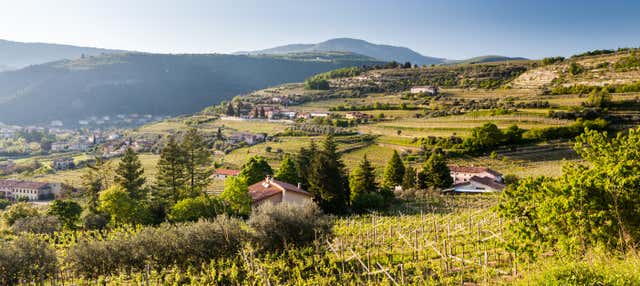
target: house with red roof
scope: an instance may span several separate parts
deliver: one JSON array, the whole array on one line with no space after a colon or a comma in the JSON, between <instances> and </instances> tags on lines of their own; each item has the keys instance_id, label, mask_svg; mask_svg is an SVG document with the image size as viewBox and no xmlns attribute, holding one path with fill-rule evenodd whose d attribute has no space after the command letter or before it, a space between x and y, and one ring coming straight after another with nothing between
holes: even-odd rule
<instances>
[{"instance_id":1,"label":"house with red roof","mask_svg":"<svg viewBox=\"0 0 640 286\"><path fill-rule=\"evenodd\" d=\"M297 186L268 177L263 180L248 187L248 191L253 201L253 205L259 205L265 202L279 203L283 202L299 204L312 201L313 197L310 193L302 189L299 185Z\"/></svg>"},{"instance_id":2,"label":"house with red roof","mask_svg":"<svg viewBox=\"0 0 640 286\"><path fill-rule=\"evenodd\" d=\"M505 187L501 173L485 167L464 166L448 165L454 182L452 187L444 190L445 193L478 193L497 192L502 191Z\"/></svg>"},{"instance_id":3,"label":"house with red roof","mask_svg":"<svg viewBox=\"0 0 640 286\"><path fill-rule=\"evenodd\" d=\"M213 175L214 178L217 179L226 179L227 177L231 177L238 176L240 172L240 170L228 169L216 169Z\"/></svg>"},{"instance_id":4,"label":"house with red roof","mask_svg":"<svg viewBox=\"0 0 640 286\"><path fill-rule=\"evenodd\" d=\"M455 184L469 181L473 176L480 177L488 177L493 179L494 181L501 182L503 181L501 173L485 167L465 166L449 165L450 172Z\"/></svg>"}]
</instances>

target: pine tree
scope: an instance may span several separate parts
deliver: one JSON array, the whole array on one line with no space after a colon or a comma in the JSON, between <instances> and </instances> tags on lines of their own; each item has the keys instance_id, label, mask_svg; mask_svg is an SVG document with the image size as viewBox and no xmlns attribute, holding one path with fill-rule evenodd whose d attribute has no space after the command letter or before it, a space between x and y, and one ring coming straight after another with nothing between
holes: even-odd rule
<instances>
[{"instance_id":1,"label":"pine tree","mask_svg":"<svg viewBox=\"0 0 640 286\"><path fill-rule=\"evenodd\" d=\"M254 156L249 159L242 167L239 176L244 178L249 185L256 183L262 180L267 176L273 175L273 171L272 169L264 157L258 156Z\"/></svg>"},{"instance_id":2,"label":"pine tree","mask_svg":"<svg viewBox=\"0 0 640 286\"><path fill-rule=\"evenodd\" d=\"M156 197L160 198L168 202L172 205L181 199L181 195L186 188L185 163L184 153L176 141L174 136L170 136L166 145L162 150L160 154L160 158L157 164L156 188Z\"/></svg>"},{"instance_id":3,"label":"pine tree","mask_svg":"<svg viewBox=\"0 0 640 286\"><path fill-rule=\"evenodd\" d=\"M413 167L409 166L408 166L405 171L403 178L402 186L403 190L405 190L413 188L416 186L416 171Z\"/></svg>"},{"instance_id":4,"label":"pine tree","mask_svg":"<svg viewBox=\"0 0 640 286\"><path fill-rule=\"evenodd\" d=\"M355 168L354 168L349 177L350 195L351 202L353 202L357 196L366 193L378 192L378 186L375 180L375 169L370 163L365 155L361 163Z\"/></svg>"},{"instance_id":5,"label":"pine tree","mask_svg":"<svg viewBox=\"0 0 640 286\"><path fill-rule=\"evenodd\" d=\"M436 188L445 188L449 187L453 184L453 180L451 176L450 171L443 156L435 151L425 163L421 171L418 175L418 186L421 188L431 187Z\"/></svg>"},{"instance_id":6,"label":"pine tree","mask_svg":"<svg viewBox=\"0 0 640 286\"><path fill-rule=\"evenodd\" d=\"M295 162L291 156L285 156L279 168L274 177L278 180L289 183L294 184L300 183L298 176L298 171Z\"/></svg>"},{"instance_id":7,"label":"pine tree","mask_svg":"<svg viewBox=\"0 0 640 286\"><path fill-rule=\"evenodd\" d=\"M233 109L233 104L230 102L226 105L227 109L226 107L226 112L225 112L227 116L234 116L235 114L234 107Z\"/></svg>"},{"instance_id":8,"label":"pine tree","mask_svg":"<svg viewBox=\"0 0 640 286\"><path fill-rule=\"evenodd\" d=\"M87 208L90 213L97 213L98 206L99 202L99 194L103 187L102 181L93 168L88 168L84 175L82 176L83 194L85 198L87 204Z\"/></svg>"},{"instance_id":9,"label":"pine tree","mask_svg":"<svg viewBox=\"0 0 640 286\"><path fill-rule=\"evenodd\" d=\"M115 179L115 183L122 187L134 201L141 201L145 199L147 195L146 190L142 187L145 183L144 171L138 156L132 148L127 148L124 155L115 171L116 174Z\"/></svg>"},{"instance_id":10,"label":"pine tree","mask_svg":"<svg viewBox=\"0 0 640 286\"><path fill-rule=\"evenodd\" d=\"M184 153L184 158L185 174L187 181L186 188L184 192L184 197L197 197L204 192L210 181L211 170L208 166L210 159L210 153L203 138L201 137L196 128L193 128L188 130L183 139L181 144L181 148Z\"/></svg>"},{"instance_id":11,"label":"pine tree","mask_svg":"<svg viewBox=\"0 0 640 286\"><path fill-rule=\"evenodd\" d=\"M347 178L345 174L344 165L340 158L340 156L336 151L336 145L331 134L324 141L322 151L316 151L310 166L308 180L309 186L309 190L314 196L316 202L326 213L342 213L346 212L349 205L350 196Z\"/></svg>"},{"instance_id":12,"label":"pine tree","mask_svg":"<svg viewBox=\"0 0 640 286\"><path fill-rule=\"evenodd\" d=\"M393 154L386 167L384 171L383 184L385 186L391 188L402 185L405 171L405 166L397 151L394 150Z\"/></svg>"},{"instance_id":13,"label":"pine tree","mask_svg":"<svg viewBox=\"0 0 640 286\"><path fill-rule=\"evenodd\" d=\"M299 152L296 158L296 166L298 173L298 177L303 188L308 189L309 185L308 184L308 176L310 168L311 163L317 151L317 147L314 141L312 139L309 149L302 147Z\"/></svg>"}]
</instances>

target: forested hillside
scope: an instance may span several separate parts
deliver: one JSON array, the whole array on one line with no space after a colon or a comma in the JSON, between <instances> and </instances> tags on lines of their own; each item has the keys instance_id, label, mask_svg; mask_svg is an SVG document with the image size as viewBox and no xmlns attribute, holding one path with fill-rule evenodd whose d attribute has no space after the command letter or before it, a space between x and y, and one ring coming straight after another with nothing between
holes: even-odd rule
<instances>
[{"instance_id":1,"label":"forested hillside","mask_svg":"<svg viewBox=\"0 0 640 286\"><path fill-rule=\"evenodd\" d=\"M66 60L28 67L22 70L0 73L0 121L7 123L28 123L47 122L51 120L74 120L94 115L112 115L122 113L156 114L171 115L195 112L207 106L239 94L281 83L301 81L308 76L340 67L381 63L362 56L352 57L341 55L336 59L330 56L322 60L299 60L213 54L207 55L172 55L129 53L86 57L75 60Z\"/></svg>"}]
</instances>

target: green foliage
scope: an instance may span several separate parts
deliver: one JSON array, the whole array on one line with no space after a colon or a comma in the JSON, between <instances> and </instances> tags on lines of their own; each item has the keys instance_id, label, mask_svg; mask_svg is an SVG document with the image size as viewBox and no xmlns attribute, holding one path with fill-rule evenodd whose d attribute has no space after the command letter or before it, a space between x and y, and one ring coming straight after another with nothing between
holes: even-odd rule
<instances>
[{"instance_id":1,"label":"green foliage","mask_svg":"<svg viewBox=\"0 0 640 286\"><path fill-rule=\"evenodd\" d=\"M469 149L469 150L478 151L488 150L497 146L503 142L504 136L501 130L493 123L487 122L481 126L473 128L469 137L464 140L463 146Z\"/></svg>"},{"instance_id":2,"label":"green foliage","mask_svg":"<svg viewBox=\"0 0 640 286\"><path fill-rule=\"evenodd\" d=\"M145 183L144 172L143 168L138 156L132 148L127 148L122 158L115 171L116 175L114 179L115 183L119 185L128 192L131 198L137 201L143 200L147 198L146 190L142 188Z\"/></svg>"},{"instance_id":3,"label":"green foliage","mask_svg":"<svg viewBox=\"0 0 640 286\"><path fill-rule=\"evenodd\" d=\"M11 203L9 200L4 199L0 199L0 210L3 210L7 208Z\"/></svg>"},{"instance_id":4,"label":"green foliage","mask_svg":"<svg viewBox=\"0 0 640 286\"><path fill-rule=\"evenodd\" d=\"M403 190L407 190L416 187L416 183L417 179L416 175L416 171L413 167L409 166L407 166L403 177L402 186Z\"/></svg>"},{"instance_id":5,"label":"green foliage","mask_svg":"<svg viewBox=\"0 0 640 286\"><path fill-rule=\"evenodd\" d=\"M136 211L136 201L130 197L129 193L123 188L119 186L113 186L99 193L99 205L98 210L108 214L110 217L114 225L120 225L134 222Z\"/></svg>"},{"instance_id":6,"label":"green foliage","mask_svg":"<svg viewBox=\"0 0 640 286\"><path fill-rule=\"evenodd\" d=\"M640 239L640 210L636 207L640 202L640 176L636 173L640 166L640 130L632 129L627 136L620 134L614 138L609 138L606 133L600 133L590 130L576 138L575 150L587 163L565 163L562 177L556 179L544 178L522 180L516 185L509 186L503 193L503 197L497 209L499 215L509 219L511 233L510 246L521 251L528 251L533 256L539 247L546 247L571 253L584 254L589 248L603 246L606 250L623 252L635 248L634 244Z\"/></svg>"},{"instance_id":7,"label":"green foliage","mask_svg":"<svg viewBox=\"0 0 640 286\"><path fill-rule=\"evenodd\" d=\"M325 213L335 214L344 213L347 211L350 199L348 181L345 170L345 167L340 155L336 149L336 144L332 135L328 135L323 143L323 148L315 153L311 162L308 176L309 192L313 194L316 202Z\"/></svg>"},{"instance_id":8,"label":"green foliage","mask_svg":"<svg viewBox=\"0 0 640 286\"><path fill-rule=\"evenodd\" d=\"M369 211L378 211L384 209L386 205L384 197L380 193L374 192L366 192L364 193L358 193L352 196L352 203L351 201L353 211L357 213L363 213Z\"/></svg>"},{"instance_id":9,"label":"green foliage","mask_svg":"<svg viewBox=\"0 0 640 286\"><path fill-rule=\"evenodd\" d=\"M40 215L37 208L35 208L32 204L25 202L19 202L14 204L13 204L6 209L3 214L3 217L7 225L11 226L19 219L30 217L35 217Z\"/></svg>"},{"instance_id":10,"label":"green foliage","mask_svg":"<svg viewBox=\"0 0 640 286\"><path fill-rule=\"evenodd\" d=\"M613 66L616 70L620 70L623 71L640 67L640 57L638 56L636 51L633 51L629 56L621 58L621 59L616 62Z\"/></svg>"},{"instance_id":11,"label":"green foliage","mask_svg":"<svg viewBox=\"0 0 640 286\"><path fill-rule=\"evenodd\" d=\"M36 239L30 236L22 235L11 241L0 241L0 285L17 285L22 282L29 281L38 281L42 279L55 277L59 269L55 250L51 248L47 242Z\"/></svg>"},{"instance_id":12,"label":"green foliage","mask_svg":"<svg viewBox=\"0 0 640 286\"><path fill-rule=\"evenodd\" d=\"M182 198L185 198L184 191L186 188L186 182L184 164L185 166L185 154L176 140L174 136L169 136L167 143L160 153L160 158L157 164L157 173L154 191L154 199L158 199L163 200L171 205L175 203Z\"/></svg>"},{"instance_id":13,"label":"green foliage","mask_svg":"<svg viewBox=\"0 0 640 286\"><path fill-rule=\"evenodd\" d=\"M584 104L589 107L593 107L604 108L609 106L612 102L612 100L611 96L607 90L597 90L595 89L590 92L587 100Z\"/></svg>"},{"instance_id":14,"label":"green foliage","mask_svg":"<svg viewBox=\"0 0 640 286\"><path fill-rule=\"evenodd\" d=\"M212 171L209 167L211 154L203 137L198 132L197 128L192 128L187 131L182 140L180 149L184 152L184 163L186 182L186 186L183 197L196 197L204 193L205 189L209 184Z\"/></svg>"},{"instance_id":15,"label":"green foliage","mask_svg":"<svg viewBox=\"0 0 640 286\"><path fill-rule=\"evenodd\" d=\"M447 165L444 156L438 153L439 152L434 152L424 164L418 175L418 180L417 185L421 188L426 188L431 187L440 189L449 187L453 184L453 180L450 173L450 170Z\"/></svg>"},{"instance_id":16,"label":"green foliage","mask_svg":"<svg viewBox=\"0 0 640 286\"><path fill-rule=\"evenodd\" d=\"M328 80L324 78L316 76L314 76L305 80L304 84L307 89L316 90L326 90L330 89L330 86Z\"/></svg>"},{"instance_id":17,"label":"green foliage","mask_svg":"<svg viewBox=\"0 0 640 286\"><path fill-rule=\"evenodd\" d=\"M636 82L632 83L624 84L608 85L603 87L599 86L576 85L568 86L557 86L551 89L551 93L555 95L570 94L588 94L594 91L605 90L610 93L621 93L636 92L640 92L640 82Z\"/></svg>"},{"instance_id":18,"label":"green foliage","mask_svg":"<svg viewBox=\"0 0 640 286\"><path fill-rule=\"evenodd\" d=\"M18 219L14 223L11 228L15 233L25 232L37 234L51 234L60 230L61 226L60 222L57 217L53 216L31 216Z\"/></svg>"},{"instance_id":19,"label":"green foliage","mask_svg":"<svg viewBox=\"0 0 640 286\"><path fill-rule=\"evenodd\" d=\"M274 177L275 179L293 184L296 184L300 182L298 175L298 169L296 168L296 164L293 157L287 155L284 158L279 168Z\"/></svg>"},{"instance_id":20,"label":"green foliage","mask_svg":"<svg viewBox=\"0 0 640 286\"><path fill-rule=\"evenodd\" d=\"M331 229L331 223L329 218L323 214L321 210L314 203L296 204L283 203L275 204L268 202L262 204L253 210L247 223L255 231L254 240L257 245L264 249L272 250L289 248L295 246L303 246L308 245L317 238L323 237L329 234Z\"/></svg>"},{"instance_id":21,"label":"green foliage","mask_svg":"<svg viewBox=\"0 0 640 286\"><path fill-rule=\"evenodd\" d=\"M353 169L349 176L350 198L351 202L353 202L357 196L365 193L376 192L378 191L378 186L375 180L375 170L365 155L363 159L359 165Z\"/></svg>"},{"instance_id":22,"label":"green foliage","mask_svg":"<svg viewBox=\"0 0 640 286\"><path fill-rule=\"evenodd\" d=\"M49 207L48 214L57 217L65 228L74 229L79 219L82 212L82 208L79 204L74 201L68 200L55 200Z\"/></svg>"},{"instance_id":23,"label":"green foliage","mask_svg":"<svg viewBox=\"0 0 640 286\"><path fill-rule=\"evenodd\" d=\"M239 176L245 179L248 185L251 185L265 179L265 177L273 175L273 171L271 167L265 158L261 156L252 156L242 167Z\"/></svg>"},{"instance_id":24,"label":"green foliage","mask_svg":"<svg viewBox=\"0 0 640 286\"><path fill-rule=\"evenodd\" d=\"M215 218L217 214L222 213L223 208L221 202L207 195L202 195L195 198L186 198L176 203L171 209L168 216L169 220L173 222L179 222L196 221L200 219L211 219Z\"/></svg>"},{"instance_id":25,"label":"green foliage","mask_svg":"<svg viewBox=\"0 0 640 286\"><path fill-rule=\"evenodd\" d=\"M607 129L608 123L606 120L602 119L588 120L578 119L574 124L566 126L539 128L528 130L522 134L522 139L530 141L541 141L565 138L572 138L583 133L585 129L596 130L602 131Z\"/></svg>"},{"instance_id":26,"label":"green foliage","mask_svg":"<svg viewBox=\"0 0 640 286\"><path fill-rule=\"evenodd\" d=\"M621 286L636 285L640 285L640 274L637 270L640 265L637 258L629 258L625 261L614 258L607 257L592 261L560 261L544 264L544 270L531 274L515 285L539 285L562 286L603 285Z\"/></svg>"},{"instance_id":27,"label":"green foliage","mask_svg":"<svg viewBox=\"0 0 640 286\"><path fill-rule=\"evenodd\" d=\"M565 58L560 56L556 57L547 57L542 59L542 64L545 65L549 65L557 63L564 61Z\"/></svg>"},{"instance_id":28,"label":"green foliage","mask_svg":"<svg viewBox=\"0 0 640 286\"><path fill-rule=\"evenodd\" d=\"M106 228L109 222L109 218L107 214L94 212L88 212L83 216L82 221L83 219L83 225L84 229L91 230L100 230Z\"/></svg>"},{"instance_id":29,"label":"green foliage","mask_svg":"<svg viewBox=\"0 0 640 286\"><path fill-rule=\"evenodd\" d=\"M583 67L575 62L571 62L569 65L568 70L569 74L573 75L577 75L584 72L584 67Z\"/></svg>"},{"instance_id":30,"label":"green foliage","mask_svg":"<svg viewBox=\"0 0 640 286\"><path fill-rule=\"evenodd\" d=\"M394 150L391 159L388 161L384 171L383 180L383 185L387 187L393 188L393 187L402 185L405 174L405 167L403 162L400 156L396 150Z\"/></svg>"},{"instance_id":31,"label":"green foliage","mask_svg":"<svg viewBox=\"0 0 640 286\"><path fill-rule=\"evenodd\" d=\"M249 214L251 210L252 199L248 192L248 185L246 179L243 177L239 176L237 177L228 177L225 181L225 185L224 190L220 196L221 199L226 203L228 207L233 213L238 215L245 216Z\"/></svg>"}]
</instances>

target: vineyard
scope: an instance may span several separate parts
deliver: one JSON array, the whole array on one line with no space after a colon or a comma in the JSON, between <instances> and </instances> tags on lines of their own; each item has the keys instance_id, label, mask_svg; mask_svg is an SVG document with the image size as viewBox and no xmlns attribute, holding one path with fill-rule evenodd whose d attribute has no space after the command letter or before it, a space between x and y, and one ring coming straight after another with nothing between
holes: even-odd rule
<instances>
[{"instance_id":1,"label":"vineyard","mask_svg":"<svg viewBox=\"0 0 640 286\"><path fill-rule=\"evenodd\" d=\"M427 195L421 199L402 204L384 214L368 214L334 219L333 236L316 238L311 245L303 247L293 247L280 251L262 252L249 243L239 249L235 255L222 256L202 264L185 267L175 266L159 268L148 263L141 267L124 267L115 273L90 278L76 273L68 263L67 254L81 241L106 241L132 236L140 232L141 228L117 228L110 231L62 232L50 236L42 234L39 238L49 242L56 251L61 267L55 278L37 281L23 280L24 284L43 282L50 285L206 285L420 285L430 284L451 285L487 285L498 279L513 277L518 273L520 266L515 254L504 249L502 234L505 225L489 208L497 202L497 196L445 196Z\"/></svg>"}]
</instances>

